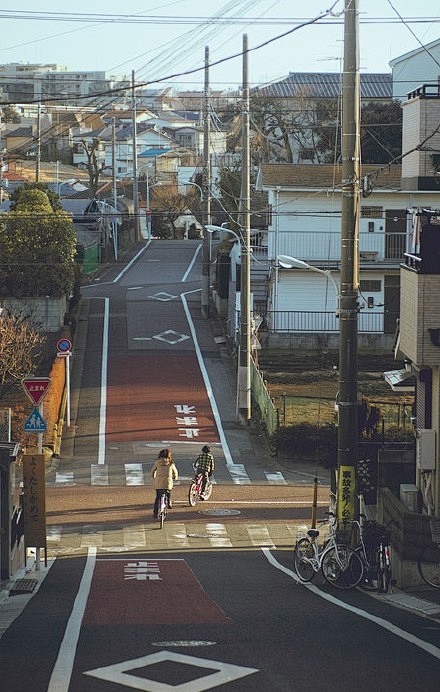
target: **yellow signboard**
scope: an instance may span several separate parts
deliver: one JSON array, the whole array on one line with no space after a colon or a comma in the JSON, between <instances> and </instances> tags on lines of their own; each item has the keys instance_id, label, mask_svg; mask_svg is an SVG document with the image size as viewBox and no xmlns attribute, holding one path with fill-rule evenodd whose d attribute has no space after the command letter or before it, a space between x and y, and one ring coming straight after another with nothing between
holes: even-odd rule
<instances>
[{"instance_id":1,"label":"yellow signboard","mask_svg":"<svg viewBox=\"0 0 440 692\"><path fill-rule=\"evenodd\" d=\"M24 524L25 544L31 547L46 547L46 518L45 495L45 473L44 458L43 454L28 454L23 456L23 487Z\"/></svg>"},{"instance_id":2,"label":"yellow signboard","mask_svg":"<svg viewBox=\"0 0 440 692\"><path fill-rule=\"evenodd\" d=\"M350 521L355 518L356 484L356 480L355 467L349 466L340 466L338 470L338 477L337 508L338 522Z\"/></svg>"}]
</instances>

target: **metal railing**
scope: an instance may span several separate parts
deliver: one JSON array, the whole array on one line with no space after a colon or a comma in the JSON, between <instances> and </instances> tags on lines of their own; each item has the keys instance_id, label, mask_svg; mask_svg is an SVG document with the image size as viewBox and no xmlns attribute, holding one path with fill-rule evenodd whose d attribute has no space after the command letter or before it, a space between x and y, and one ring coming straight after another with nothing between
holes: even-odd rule
<instances>
[{"instance_id":1,"label":"metal railing","mask_svg":"<svg viewBox=\"0 0 440 692\"><path fill-rule=\"evenodd\" d=\"M265 317L270 332L314 332L318 333L327 332L339 332L339 320L334 311L330 312L318 311L289 311L267 311ZM358 331L361 333L384 333L384 312L360 311L358 318Z\"/></svg>"},{"instance_id":2,"label":"metal railing","mask_svg":"<svg viewBox=\"0 0 440 692\"><path fill-rule=\"evenodd\" d=\"M332 262L339 262L341 257L340 232L317 232L306 230L302 232L294 231L280 233L278 242L277 253L292 256L296 258L305 260L309 263L325 260ZM407 233L386 233L381 231L359 233L359 251L361 260L373 262L380 261L397 262L402 262L407 248Z\"/></svg>"}]
</instances>

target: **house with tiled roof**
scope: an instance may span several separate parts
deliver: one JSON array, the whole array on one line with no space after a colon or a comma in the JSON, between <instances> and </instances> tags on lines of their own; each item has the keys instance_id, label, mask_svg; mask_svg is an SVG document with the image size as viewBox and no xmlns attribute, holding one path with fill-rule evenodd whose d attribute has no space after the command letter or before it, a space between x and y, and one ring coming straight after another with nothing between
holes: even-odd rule
<instances>
[{"instance_id":1,"label":"house with tiled roof","mask_svg":"<svg viewBox=\"0 0 440 692\"><path fill-rule=\"evenodd\" d=\"M264 150L265 159L272 162L317 163L327 160L334 148L331 143L328 151L322 149L319 134L323 127L333 127L336 136L340 125L343 82L343 75L339 73L316 72L308 73L291 72L284 79L261 85L251 90L251 97L256 104L260 98L264 115L264 123L259 134L264 136L266 144ZM361 104L392 102L392 75L384 73L367 73L360 75L360 90Z\"/></svg>"}]
</instances>

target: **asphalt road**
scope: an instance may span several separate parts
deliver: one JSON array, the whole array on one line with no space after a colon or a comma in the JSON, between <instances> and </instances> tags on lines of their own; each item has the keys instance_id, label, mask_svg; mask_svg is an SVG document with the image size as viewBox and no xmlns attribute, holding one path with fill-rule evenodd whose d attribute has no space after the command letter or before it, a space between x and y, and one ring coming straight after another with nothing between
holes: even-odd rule
<instances>
[{"instance_id":1,"label":"asphalt road","mask_svg":"<svg viewBox=\"0 0 440 692\"><path fill-rule=\"evenodd\" d=\"M440 655L438 621L417 615L360 590L341 592L323 584L319 577L308 587L297 583L293 570L292 547L298 535L310 524L313 474L291 472L273 459L248 429L236 424L233 387L210 322L200 318L200 253L198 241L167 243L158 241L146 246L126 269L112 268L99 284L84 289L83 311L73 359L72 388L72 425L64 437L60 466L47 479L48 567L42 566L33 598L11 595L8 606L24 602L0 640L1 689L11 692L76 692L136 689L154 692L219 690L365 690L437 691ZM151 516L153 496L149 471L159 447L171 446L182 478L173 492L174 505L162 530ZM189 507L187 496L193 457L206 441L213 445L217 465L212 500ZM318 512L321 517L328 503L328 489L323 481L318 490Z\"/></svg>"}]
</instances>

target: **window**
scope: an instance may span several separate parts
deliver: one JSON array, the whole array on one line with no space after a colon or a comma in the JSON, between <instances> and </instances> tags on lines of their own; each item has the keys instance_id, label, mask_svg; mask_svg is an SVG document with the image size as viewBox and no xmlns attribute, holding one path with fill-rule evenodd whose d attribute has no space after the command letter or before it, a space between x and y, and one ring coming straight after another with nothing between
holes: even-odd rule
<instances>
[{"instance_id":1,"label":"window","mask_svg":"<svg viewBox=\"0 0 440 692\"><path fill-rule=\"evenodd\" d=\"M381 280L360 280L360 291L363 293L381 292L382 288Z\"/></svg>"},{"instance_id":2,"label":"window","mask_svg":"<svg viewBox=\"0 0 440 692\"><path fill-rule=\"evenodd\" d=\"M378 206L362 206L361 209L361 217L364 218L382 218L383 214L383 208Z\"/></svg>"}]
</instances>

